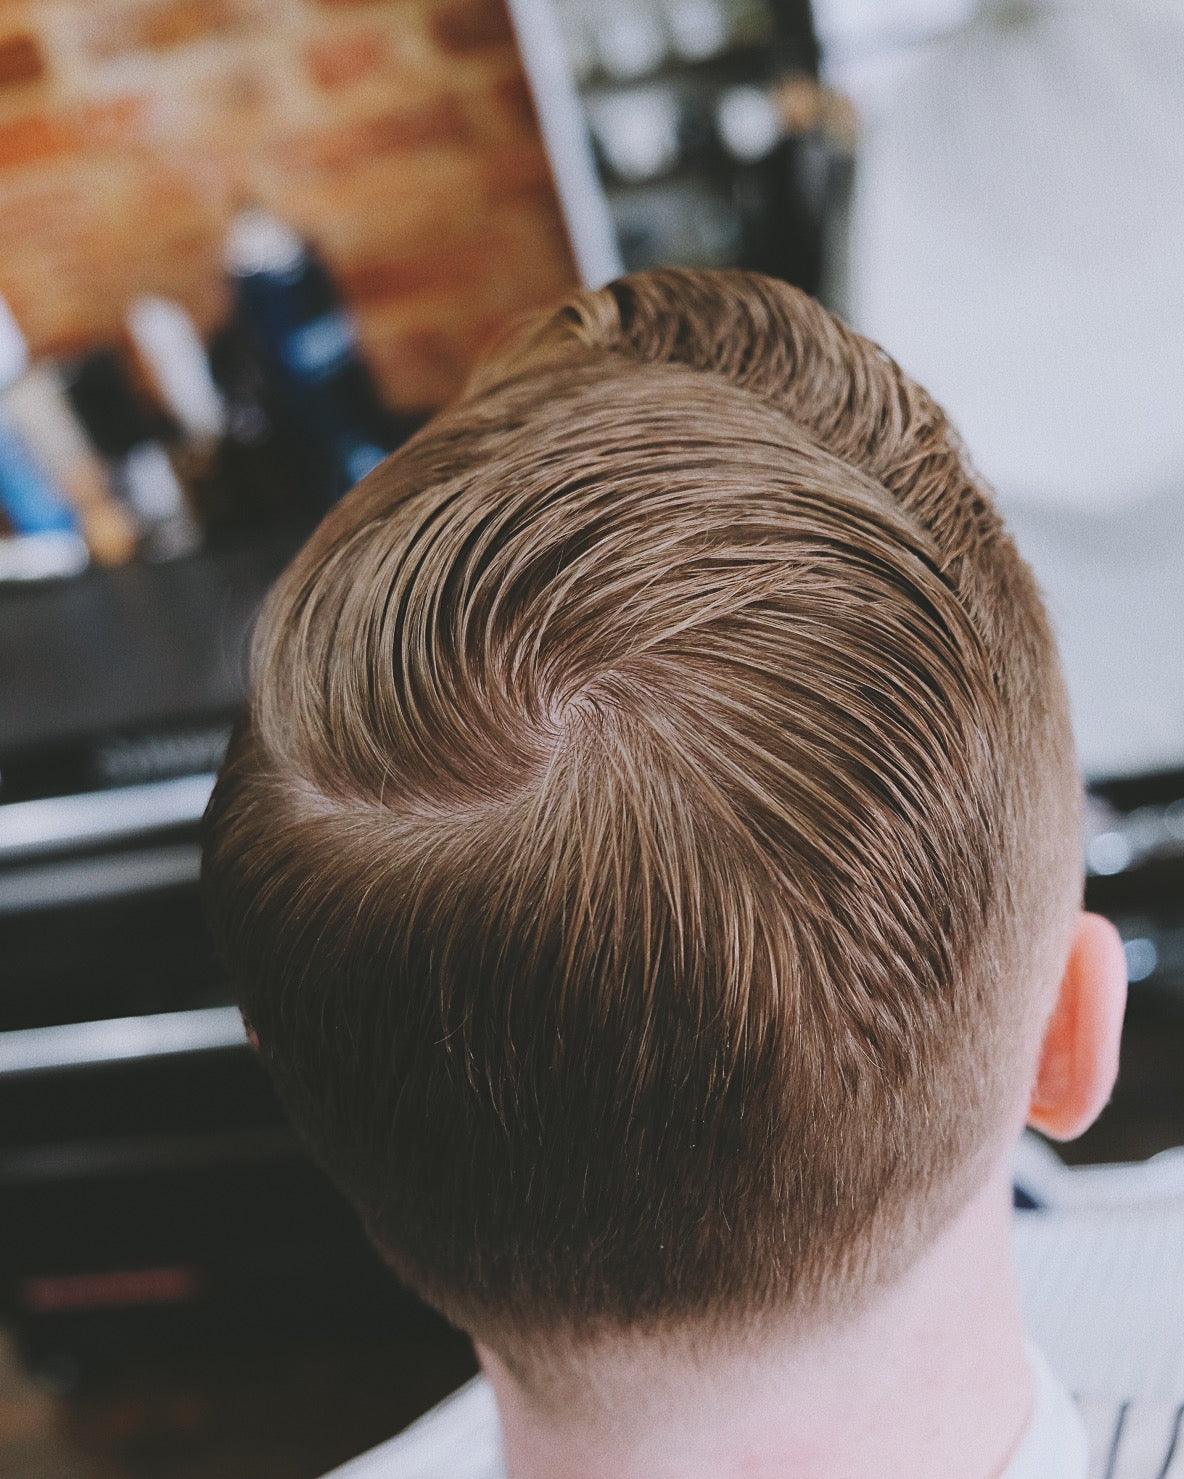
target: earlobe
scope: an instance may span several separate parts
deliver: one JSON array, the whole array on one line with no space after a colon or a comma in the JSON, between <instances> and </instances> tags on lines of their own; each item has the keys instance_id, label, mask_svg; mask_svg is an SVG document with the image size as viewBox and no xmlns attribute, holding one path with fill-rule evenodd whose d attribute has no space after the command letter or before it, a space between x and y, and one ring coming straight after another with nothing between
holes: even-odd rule
<instances>
[{"instance_id":1,"label":"earlobe","mask_svg":"<svg viewBox=\"0 0 1184 1479\"><path fill-rule=\"evenodd\" d=\"M1125 957L1121 940L1112 923L1098 915L1083 913L1079 916L1057 1000L1046 1027L1027 1123L1053 1139L1068 1140L1084 1132L1097 1117L1109 1099L1116 1078L1127 982Z\"/></svg>"}]
</instances>

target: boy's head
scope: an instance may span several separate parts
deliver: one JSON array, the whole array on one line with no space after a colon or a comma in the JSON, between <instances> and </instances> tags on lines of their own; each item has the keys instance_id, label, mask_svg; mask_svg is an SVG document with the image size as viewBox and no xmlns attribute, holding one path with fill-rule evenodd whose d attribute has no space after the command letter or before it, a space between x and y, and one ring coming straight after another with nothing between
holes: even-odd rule
<instances>
[{"instance_id":1,"label":"boy's head","mask_svg":"<svg viewBox=\"0 0 1184 1479\"><path fill-rule=\"evenodd\" d=\"M1079 787L1059 666L1037 590L940 410L889 358L790 287L758 276L664 271L628 278L526 326L478 373L466 394L335 508L273 593L258 630L252 700L207 815L207 884L213 922L262 1054L287 1106L393 1267L454 1320L511 1357L534 1338L729 1322L847 1302L909 1260L958 1204L1020 1108L1079 900Z\"/></svg>"}]
</instances>

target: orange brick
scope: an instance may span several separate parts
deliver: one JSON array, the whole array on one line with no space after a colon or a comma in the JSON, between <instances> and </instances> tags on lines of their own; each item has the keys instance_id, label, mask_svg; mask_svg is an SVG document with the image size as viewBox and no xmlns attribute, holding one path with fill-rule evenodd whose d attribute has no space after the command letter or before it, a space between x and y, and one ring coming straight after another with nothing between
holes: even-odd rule
<instances>
[{"instance_id":1,"label":"orange brick","mask_svg":"<svg viewBox=\"0 0 1184 1479\"><path fill-rule=\"evenodd\" d=\"M525 78L520 72L498 79L491 89L495 104L505 116L515 124L532 129L538 128L534 102Z\"/></svg>"},{"instance_id":2,"label":"orange brick","mask_svg":"<svg viewBox=\"0 0 1184 1479\"><path fill-rule=\"evenodd\" d=\"M461 343L467 356L474 362L493 344L505 328L507 323L507 315L503 312L482 312L465 321L460 327Z\"/></svg>"},{"instance_id":3,"label":"orange brick","mask_svg":"<svg viewBox=\"0 0 1184 1479\"><path fill-rule=\"evenodd\" d=\"M419 252L445 240L465 239L483 231L489 213L475 162L468 149L446 148L374 157L335 173L255 168L251 176L251 198L280 213L318 241L336 268Z\"/></svg>"},{"instance_id":4,"label":"orange brick","mask_svg":"<svg viewBox=\"0 0 1184 1479\"><path fill-rule=\"evenodd\" d=\"M451 53L466 53L511 42L514 38L510 21L503 0L459 0L459 3L446 4L432 14L430 26L432 36L441 49Z\"/></svg>"},{"instance_id":5,"label":"orange brick","mask_svg":"<svg viewBox=\"0 0 1184 1479\"><path fill-rule=\"evenodd\" d=\"M412 105L397 108L322 132L313 132L288 141L282 152L288 164L333 173L376 156L416 150L434 146L467 142L471 135L469 123L455 96L441 94Z\"/></svg>"},{"instance_id":6,"label":"orange brick","mask_svg":"<svg viewBox=\"0 0 1184 1479\"><path fill-rule=\"evenodd\" d=\"M4 261L19 252L22 246L42 240L55 240L77 230L92 215L92 204L81 182L70 177L73 172L51 169L32 181L22 176L18 182L0 173L0 261Z\"/></svg>"},{"instance_id":7,"label":"orange brick","mask_svg":"<svg viewBox=\"0 0 1184 1479\"><path fill-rule=\"evenodd\" d=\"M40 43L35 36L26 32L16 32L0 38L0 87L18 85L38 80L46 75L47 67Z\"/></svg>"},{"instance_id":8,"label":"orange brick","mask_svg":"<svg viewBox=\"0 0 1184 1479\"><path fill-rule=\"evenodd\" d=\"M105 59L130 51L166 51L210 36L230 33L241 27L248 14L237 0L152 0L152 3L125 6L121 13L109 4L102 8L106 13L94 15L90 47L95 56Z\"/></svg>"},{"instance_id":9,"label":"orange brick","mask_svg":"<svg viewBox=\"0 0 1184 1479\"><path fill-rule=\"evenodd\" d=\"M445 330L427 325L407 331L400 339L398 349L434 376L444 376L451 380L459 379L466 371L465 358L452 335Z\"/></svg>"},{"instance_id":10,"label":"orange brick","mask_svg":"<svg viewBox=\"0 0 1184 1479\"><path fill-rule=\"evenodd\" d=\"M514 200L521 198L554 200L554 187L549 160L542 143L532 142L516 142L510 146L489 150L481 159L481 171L487 197L492 201Z\"/></svg>"},{"instance_id":11,"label":"orange brick","mask_svg":"<svg viewBox=\"0 0 1184 1479\"><path fill-rule=\"evenodd\" d=\"M516 204L499 213L497 220L499 234L504 242L499 277L503 288L508 289L515 302L524 305L564 293L577 286L577 275L566 230L553 199L530 204ZM531 273L525 279L503 269L523 260L531 262Z\"/></svg>"},{"instance_id":12,"label":"orange brick","mask_svg":"<svg viewBox=\"0 0 1184 1479\"><path fill-rule=\"evenodd\" d=\"M446 313L436 313L425 321L406 321L397 316L392 320L383 315L376 318L364 315L360 319L362 348L385 393L394 405L407 410L431 410L447 400L459 390L471 365L471 356L459 341L459 336L448 322Z\"/></svg>"},{"instance_id":13,"label":"orange brick","mask_svg":"<svg viewBox=\"0 0 1184 1479\"><path fill-rule=\"evenodd\" d=\"M390 55L388 37L377 28L345 35L330 35L310 41L305 50L305 64L314 81L326 91L335 91L352 85L381 72Z\"/></svg>"},{"instance_id":14,"label":"orange brick","mask_svg":"<svg viewBox=\"0 0 1184 1479\"><path fill-rule=\"evenodd\" d=\"M73 115L79 137L89 147L119 145L127 142L130 136L135 135L146 119L151 101L143 95L122 95L86 103L75 110Z\"/></svg>"},{"instance_id":15,"label":"orange brick","mask_svg":"<svg viewBox=\"0 0 1184 1479\"><path fill-rule=\"evenodd\" d=\"M484 234L478 238L438 243L419 251L388 256L338 269L346 296L354 302L395 299L447 287L461 288L482 276L495 245Z\"/></svg>"},{"instance_id":16,"label":"orange brick","mask_svg":"<svg viewBox=\"0 0 1184 1479\"><path fill-rule=\"evenodd\" d=\"M71 153L80 146L81 140L70 120L64 116L40 112L19 117L0 125L0 169L48 161Z\"/></svg>"},{"instance_id":17,"label":"orange brick","mask_svg":"<svg viewBox=\"0 0 1184 1479\"><path fill-rule=\"evenodd\" d=\"M233 0L166 0L146 10L141 25L143 43L150 49L161 50L184 44L211 35L234 30L242 18Z\"/></svg>"}]
</instances>

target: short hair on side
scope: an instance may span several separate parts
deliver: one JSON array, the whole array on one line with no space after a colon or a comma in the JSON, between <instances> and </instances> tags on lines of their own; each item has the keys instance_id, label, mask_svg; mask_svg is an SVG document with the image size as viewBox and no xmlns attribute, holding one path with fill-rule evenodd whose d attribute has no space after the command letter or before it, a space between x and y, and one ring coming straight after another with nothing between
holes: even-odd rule
<instances>
[{"instance_id":1,"label":"short hair on side","mask_svg":"<svg viewBox=\"0 0 1184 1479\"><path fill-rule=\"evenodd\" d=\"M525 324L479 369L466 393L334 508L274 590L257 629L250 710L236 734L206 817L205 888L216 939L282 1100L394 1269L432 1304L497 1349L531 1338L748 1320L850 1301L917 1251L964 1196L979 1155L1010 1112L1038 1011L1036 978L1054 969L1080 892L1080 789L1058 659L1037 589L941 410L886 354L786 284L751 274L661 270L628 277Z\"/></svg>"}]
</instances>

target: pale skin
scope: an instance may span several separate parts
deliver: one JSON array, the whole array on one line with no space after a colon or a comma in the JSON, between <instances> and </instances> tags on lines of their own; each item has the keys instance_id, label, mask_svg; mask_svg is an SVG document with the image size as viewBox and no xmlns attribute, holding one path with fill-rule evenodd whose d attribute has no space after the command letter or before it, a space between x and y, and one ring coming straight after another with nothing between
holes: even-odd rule
<instances>
[{"instance_id":1,"label":"pale skin","mask_svg":"<svg viewBox=\"0 0 1184 1479\"><path fill-rule=\"evenodd\" d=\"M1033 1385L1025 1347L1010 1240L1012 1145L1024 1121L1056 1139L1071 1139L1088 1128L1110 1097L1116 1074L1127 983L1121 942L1110 922L1084 912L1077 918L1059 986L1055 982L1029 1082L1020 1085L1015 1109L968 1201L905 1275L852 1317L808 1334L789 1330L744 1353L702 1351L695 1360L636 1347L599 1350L587 1359L583 1390L596 1398L570 1404L541 1403L525 1390L493 1351L478 1345L478 1355L497 1399L509 1479L944 1479L999 1479L1032 1417Z\"/></svg>"}]
</instances>

